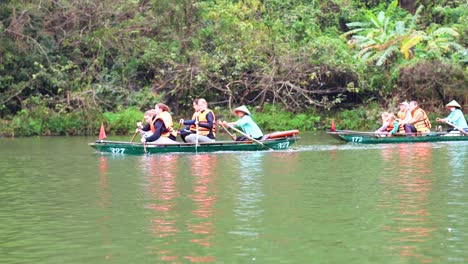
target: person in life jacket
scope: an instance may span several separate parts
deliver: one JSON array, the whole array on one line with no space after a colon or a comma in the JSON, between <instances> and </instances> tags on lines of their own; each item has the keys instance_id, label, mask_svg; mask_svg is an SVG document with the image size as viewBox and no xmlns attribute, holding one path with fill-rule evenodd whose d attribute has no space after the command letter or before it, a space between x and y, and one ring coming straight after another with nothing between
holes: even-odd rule
<instances>
[{"instance_id":1,"label":"person in life jacket","mask_svg":"<svg viewBox=\"0 0 468 264\"><path fill-rule=\"evenodd\" d=\"M399 104L399 110L396 117L402 121L407 123L408 122L410 121L412 117L411 115L411 111L409 111L409 103L405 101Z\"/></svg>"},{"instance_id":2,"label":"person in life jacket","mask_svg":"<svg viewBox=\"0 0 468 264\"><path fill-rule=\"evenodd\" d=\"M153 109L146 111L144 114L145 125L142 124L142 122L137 122L137 128L135 132L139 132L142 138L146 138L150 137L153 133L150 128L150 124L153 118L156 114L155 110Z\"/></svg>"},{"instance_id":3,"label":"person in life jacket","mask_svg":"<svg viewBox=\"0 0 468 264\"><path fill-rule=\"evenodd\" d=\"M194 112L192 116L191 120L188 120L180 119L179 123L185 125L185 128L181 130L180 131L180 135L183 142L186 142L185 137L191 134L196 134L196 128L195 124L190 121L195 120L198 115L199 110L198 103L199 99L197 98L198 99L194 99L193 104Z\"/></svg>"},{"instance_id":4,"label":"person in life jacket","mask_svg":"<svg viewBox=\"0 0 468 264\"><path fill-rule=\"evenodd\" d=\"M194 116L192 120L180 120L182 124L189 126L189 128L192 133L184 137L187 143L214 142L216 137L215 115L212 110L208 109L208 105L206 100L201 97L198 101L198 111Z\"/></svg>"},{"instance_id":5,"label":"person in life jacket","mask_svg":"<svg viewBox=\"0 0 468 264\"><path fill-rule=\"evenodd\" d=\"M452 112L445 118L437 118L436 121L438 122L442 122L446 123L447 122L451 123L457 127L457 128L450 126L448 127L447 132L458 131L458 129L461 129L468 133L468 125L463 113L461 110L461 106L454 99L453 100L445 106Z\"/></svg>"},{"instance_id":6,"label":"person in life jacket","mask_svg":"<svg viewBox=\"0 0 468 264\"><path fill-rule=\"evenodd\" d=\"M384 112L381 114L382 126L377 129L374 133L378 135L382 135L387 132L387 129L389 125L388 118L390 114L391 113L385 112Z\"/></svg>"},{"instance_id":7,"label":"person in life jacket","mask_svg":"<svg viewBox=\"0 0 468 264\"><path fill-rule=\"evenodd\" d=\"M245 105L235 108L233 111L240 119L235 122L227 123L229 122L224 121L223 124L225 125L236 126L240 127L243 131L251 137L257 140L261 140L263 136L263 133L259 127L253 120L251 117L251 114ZM248 137L244 136L239 136L234 140L239 141L245 141L249 140Z\"/></svg>"},{"instance_id":8,"label":"person in life jacket","mask_svg":"<svg viewBox=\"0 0 468 264\"><path fill-rule=\"evenodd\" d=\"M393 113L392 113L388 115L387 121L389 124L386 129L387 133L387 136L391 136L397 133L398 133L400 125L401 120L396 117Z\"/></svg>"},{"instance_id":9,"label":"person in life jacket","mask_svg":"<svg viewBox=\"0 0 468 264\"><path fill-rule=\"evenodd\" d=\"M425 111L421 109L416 101L411 101L409 104L409 110L411 113L411 120L404 124L405 132L408 136L414 136L414 133L419 133L426 134L430 132L431 124L429 119Z\"/></svg>"},{"instance_id":10,"label":"person in life jacket","mask_svg":"<svg viewBox=\"0 0 468 264\"><path fill-rule=\"evenodd\" d=\"M144 136L141 140L142 143L151 142L157 144L177 144L176 140L177 132L173 128L173 123L171 114L169 112L169 108L166 104L159 103L155 105L155 115L150 119L152 120L147 120L150 130L153 134L145 139Z\"/></svg>"}]
</instances>

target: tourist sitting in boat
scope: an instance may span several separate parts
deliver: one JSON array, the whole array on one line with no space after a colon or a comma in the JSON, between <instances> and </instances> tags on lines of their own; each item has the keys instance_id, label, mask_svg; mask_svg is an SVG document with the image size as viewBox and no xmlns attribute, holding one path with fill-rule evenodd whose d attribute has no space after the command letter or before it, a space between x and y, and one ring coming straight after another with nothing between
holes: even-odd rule
<instances>
[{"instance_id":1,"label":"tourist sitting in boat","mask_svg":"<svg viewBox=\"0 0 468 264\"><path fill-rule=\"evenodd\" d=\"M242 106L236 108L232 111L240 118L238 121L229 123L225 121L222 123L225 125L233 126L237 126L241 128L245 133L246 134L253 138L257 140L261 140L263 136L263 133L256 123L255 123L251 117L251 113L249 111L246 106L242 105ZM248 137L241 135L243 136L239 136L234 140L239 141L245 141L249 140Z\"/></svg>"},{"instance_id":2,"label":"tourist sitting in boat","mask_svg":"<svg viewBox=\"0 0 468 264\"><path fill-rule=\"evenodd\" d=\"M153 118L156 114L154 109L153 109L146 111L144 114L144 119L146 122L144 126L142 123L143 122L137 122L137 128L135 132L139 132L142 138L146 138L150 137L153 133L150 128L150 124Z\"/></svg>"},{"instance_id":3,"label":"tourist sitting in boat","mask_svg":"<svg viewBox=\"0 0 468 264\"><path fill-rule=\"evenodd\" d=\"M215 119L215 115L212 110L208 109L208 105L205 99L202 98L198 100L198 111L192 120L180 120L181 123L188 126L195 126L195 132L185 136L185 141L188 143L211 142L215 142L216 132Z\"/></svg>"},{"instance_id":4,"label":"tourist sitting in boat","mask_svg":"<svg viewBox=\"0 0 468 264\"><path fill-rule=\"evenodd\" d=\"M388 132L387 136L391 136L397 133L398 133L400 125L400 119L399 119L393 114L389 114L387 118L387 122L390 124L387 127L386 131Z\"/></svg>"},{"instance_id":5,"label":"tourist sitting in boat","mask_svg":"<svg viewBox=\"0 0 468 264\"><path fill-rule=\"evenodd\" d=\"M192 116L192 119L190 120L185 121L184 119L180 119L179 123L185 125L185 128L181 130L180 131L180 135L183 142L186 142L185 137L191 134L196 134L196 128L195 123L190 122L190 121L195 120L198 115L199 111L198 103L199 99L194 99L193 104L194 112Z\"/></svg>"},{"instance_id":6,"label":"tourist sitting in boat","mask_svg":"<svg viewBox=\"0 0 468 264\"><path fill-rule=\"evenodd\" d=\"M409 104L409 110L411 114L411 120L404 124L405 132L407 136L414 136L415 134L416 133L427 134L430 132L431 124L429 119L425 111L419 107L417 102L412 100Z\"/></svg>"},{"instance_id":7,"label":"tourist sitting in boat","mask_svg":"<svg viewBox=\"0 0 468 264\"><path fill-rule=\"evenodd\" d=\"M142 136L141 142L144 143L151 142L157 144L177 144L176 139L177 132L173 128L173 123L171 114L169 112L169 108L166 104L159 103L155 105L155 116L150 118L146 119L148 127L146 126L141 130L146 131L151 131L152 135L146 138Z\"/></svg>"},{"instance_id":8,"label":"tourist sitting in boat","mask_svg":"<svg viewBox=\"0 0 468 264\"><path fill-rule=\"evenodd\" d=\"M410 121L412 117L411 115L411 111L409 111L409 103L405 101L399 104L399 112L398 112L396 117L402 121L402 122L406 122L406 123Z\"/></svg>"},{"instance_id":9,"label":"tourist sitting in boat","mask_svg":"<svg viewBox=\"0 0 468 264\"><path fill-rule=\"evenodd\" d=\"M375 131L375 133L379 135L386 134L387 132L387 128L389 125L388 119L389 113L387 112L383 112L381 115L382 122L382 126Z\"/></svg>"},{"instance_id":10,"label":"tourist sitting in boat","mask_svg":"<svg viewBox=\"0 0 468 264\"><path fill-rule=\"evenodd\" d=\"M448 107L451 112L446 118L437 118L436 121L439 122L450 123L454 125L455 126L449 126L447 130L447 132L454 132L459 131L459 129L463 130L467 132L468 132L468 125L464 115L462 111L461 112L461 107L454 99L453 100L445 106Z\"/></svg>"}]
</instances>

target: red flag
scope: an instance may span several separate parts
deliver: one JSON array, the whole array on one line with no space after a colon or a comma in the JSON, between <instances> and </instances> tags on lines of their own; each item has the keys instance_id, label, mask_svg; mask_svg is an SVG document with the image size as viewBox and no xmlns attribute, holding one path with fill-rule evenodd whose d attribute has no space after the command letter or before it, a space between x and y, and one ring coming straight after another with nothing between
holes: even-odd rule
<instances>
[{"instance_id":1,"label":"red flag","mask_svg":"<svg viewBox=\"0 0 468 264\"><path fill-rule=\"evenodd\" d=\"M99 136L99 140L102 140L106 138L107 137L106 134L103 123L101 123L100 131Z\"/></svg>"},{"instance_id":2,"label":"red flag","mask_svg":"<svg viewBox=\"0 0 468 264\"><path fill-rule=\"evenodd\" d=\"M331 132L335 132L336 130L334 119L333 118L331 122L331 126L330 130Z\"/></svg>"}]
</instances>

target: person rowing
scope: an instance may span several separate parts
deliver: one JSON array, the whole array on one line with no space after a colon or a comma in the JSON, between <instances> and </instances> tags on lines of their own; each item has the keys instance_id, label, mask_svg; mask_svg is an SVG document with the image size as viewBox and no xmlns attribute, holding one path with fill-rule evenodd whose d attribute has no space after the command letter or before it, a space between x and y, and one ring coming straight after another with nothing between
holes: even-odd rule
<instances>
[{"instance_id":1,"label":"person rowing","mask_svg":"<svg viewBox=\"0 0 468 264\"><path fill-rule=\"evenodd\" d=\"M180 122L182 124L195 127L195 131L190 129L191 133L185 136L185 141L188 143L194 143L198 144L200 142L214 142L216 137L215 115L213 111L208 108L208 104L206 100L201 97L198 101L198 111L194 116L192 120L185 120L181 119Z\"/></svg>"},{"instance_id":2,"label":"person rowing","mask_svg":"<svg viewBox=\"0 0 468 264\"><path fill-rule=\"evenodd\" d=\"M245 105L241 105L243 106L238 107L233 110L234 114L237 115L240 119L235 122L233 122L229 123L225 121L224 120L223 125L233 126L237 126L241 128L245 133L247 135L256 140L261 140L263 136L263 133L259 127L253 120L251 117L251 113L250 112ZM250 139L247 136L243 135L239 136L234 140L239 141L246 141Z\"/></svg>"},{"instance_id":3,"label":"person rowing","mask_svg":"<svg viewBox=\"0 0 468 264\"><path fill-rule=\"evenodd\" d=\"M148 138L142 137L141 142L146 143L151 142L157 144L177 144L176 139L177 132L173 128L173 123L171 114L169 112L169 108L166 104L159 103L155 105L155 114L152 118L146 117L147 124L141 129L144 131L151 131L152 133Z\"/></svg>"},{"instance_id":4,"label":"person rowing","mask_svg":"<svg viewBox=\"0 0 468 264\"><path fill-rule=\"evenodd\" d=\"M153 133L150 128L151 127L151 123L153 118L156 114L155 110L154 109L150 109L152 110L149 110L144 113L144 117L145 125L142 124L142 122L137 122L137 128L135 132L136 133L140 132L141 137L146 139L146 138L150 137ZM133 141L134 138L136 134L135 134L131 141Z\"/></svg>"},{"instance_id":5,"label":"person rowing","mask_svg":"<svg viewBox=\"0 0 468 264\"><path fill-rule=\"evenodd\" d=\"M185 125L184 129L180 130L180 136L184 143L185 141L186 143L186 137L191 134L196 134L196 130L197 131L195 123L190 122L193 120L195 120L199 113L199 109L198 104L199 99L194 99L193 104L194 113L193 114L191 120L186 120L182 119L178 122L181 124Z\"/></svg>"},{"instance_id":6,"label":"person rowing","mask_svg":"<svg viewBox=\"0 0 468 264\"><path fill-rule=\"evenodd\" d=\"M466 132L468 132L468 125L464 115L462 111L461 110L461 106L454 99L445 106L452 112L445 118L437 118L436 121L439 122L449 123L453 125L449 127L448 127L447 131L448 133L457 131L462 130Z\"/></svg>"}]
</instances>

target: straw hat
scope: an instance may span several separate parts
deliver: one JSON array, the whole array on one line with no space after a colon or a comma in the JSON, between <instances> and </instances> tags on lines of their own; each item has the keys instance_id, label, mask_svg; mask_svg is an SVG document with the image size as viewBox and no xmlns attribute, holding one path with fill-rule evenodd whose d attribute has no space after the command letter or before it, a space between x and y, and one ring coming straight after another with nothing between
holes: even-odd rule
<instances>
[{"instance_id":1,"label":"straw hat","mask_svg":"<svg viewBox=\"0 0 468 264\"><path fill-rule=\"evenodd\" d=\"M251 114L245 105L241 105L243 106L238 107L233 110L234 114L236 112L242 112L248 115L252 115Z\"/></svg>"},{"instance_id":2,"label":"straw hat","mask_svg":"<svg viewBox=\"0 0 468 264\"><path fill-rule=\"evenodd\" d=\"M409 103L405 101L398 104L401 105L409 106Z\"/></svg>"},{"instance_id":3,"label":"straw hat","mask_svg":"<svg viewBox=\"0 0 468 264\"><path fill-rule=\"evenodd\" d=\"M461 108L461 106L454 100L453 100L447 104L446 107L456 107Z\"/></svg>"}]
</instances>

